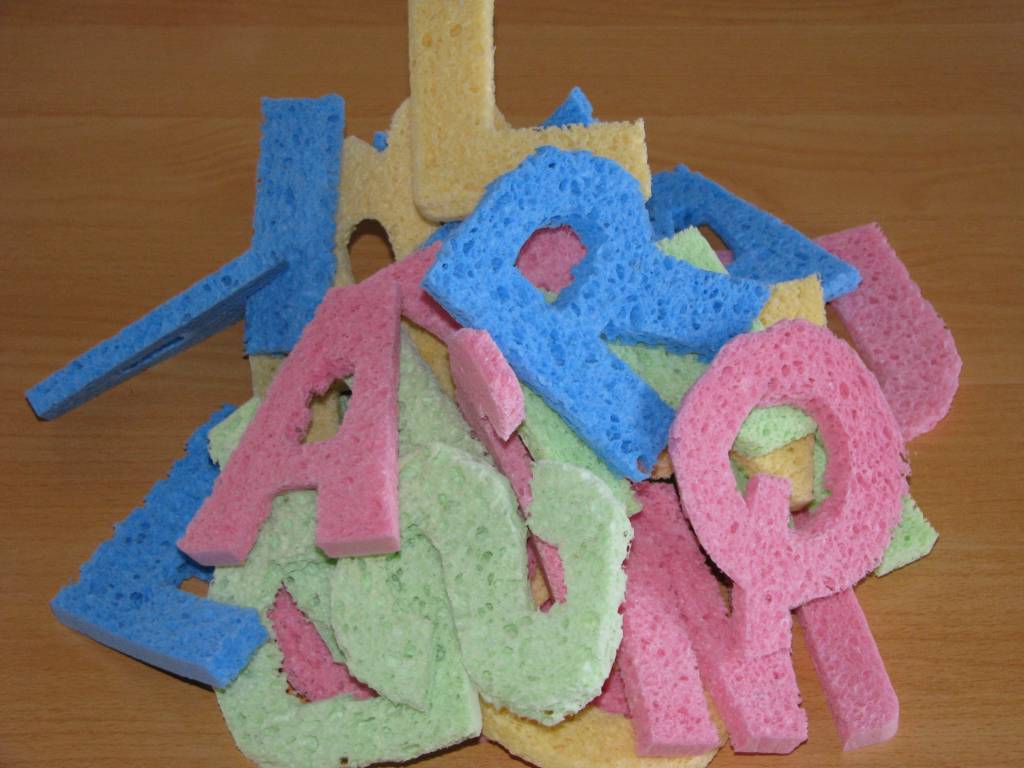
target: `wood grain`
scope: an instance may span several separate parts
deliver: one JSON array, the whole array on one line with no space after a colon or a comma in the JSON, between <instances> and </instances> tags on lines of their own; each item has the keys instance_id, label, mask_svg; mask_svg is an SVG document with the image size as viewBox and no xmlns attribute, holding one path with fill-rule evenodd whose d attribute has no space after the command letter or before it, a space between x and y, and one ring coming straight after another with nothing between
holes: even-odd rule
<instances>
[{"instance_id":1,"label":"wood grain","mask_svg":"<svg viewBox=\"0 0 1024 768\"><path fill-rule=\"evenodd\" d=\"M800 637L793 651L810 722L810 741L789 757L738 756L723 750L713 766L1024 766L1024 617L1020 576L1022 491L1009 470L1024 458L1020 242L1024 159L1024 6L1017 2L724 2L710 3L505 0L496 11L498 102L514 125L535 123L575 84L583 86L603 119L646 117L652 167L657 171L685 161L814 236L878 219L924 292L952 328L964 360L962 384L952 413L935 431L911 443L914 494L942 536L931 558L881 580L869 579L858 591L902 703L901 731L891 743L843 755ZM81 351L248 247L259 131L258 97L342 92L348 103L348 131L368 138L408 93L404 2L59 2L8 0L0 4L0 388L0 482L6 506L0 549L0 689L0 766L239 766L248 764L233 746L210 692L130 660L58 625L46 603L179 454L183 440L217 404L246 399L249 381L238 328L229 330L50 424L35 421L21 392ZM477 744L421 761L437 767L517 765L495 746ZM353 247L363 275L385 262L385 246L367 235Z\"/></svg>"}]
</instances>

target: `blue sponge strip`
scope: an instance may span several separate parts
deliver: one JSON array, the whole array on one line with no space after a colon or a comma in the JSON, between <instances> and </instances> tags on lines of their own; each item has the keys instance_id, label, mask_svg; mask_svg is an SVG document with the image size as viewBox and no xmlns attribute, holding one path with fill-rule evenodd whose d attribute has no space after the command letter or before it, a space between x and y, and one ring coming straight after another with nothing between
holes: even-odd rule
<instances>
[{"instance_id":1,"label":"blue sponge strip","mask_svg":"<svg viewBox=\"0 0 1024 768\"><path fill-rule=\"evenodd\" d=\"M159 362L195 344L213 334L241 320L250 296L283 271L285 264L278 255L249 251L83 354L27 391L26 396L35 413L42 419L53 419Z\"/></svg>"},{"instance_id":2,"label":"blue sponge strip","mask_svg":"<svg viewBox=\"0 0 1024 768\"><path fill-rule=\"evenodd\" d=\"M336 268L334 245L344 123L344 101L340 96L330 95L315 99L263 99L264 119L254 220L253 251L284 259L288 265L286 272L250 299L246 311L245 351L250 354L284 354L291 350L334 279Z\"/></svg>"},{"instance_id":3,"label":"blue sponge strip","mask_svg":"<svg viewBox=\"0 0 1024 768\"><path fill-rule=\"evenodd\" d=\"M387 149L389 144L387 131L379 130L374 133L372 141L372 146L378 151L383 151Z\"/></svg>"},{"instance_id":4,"label":"blue sponge strip","mask_svg":"<svg viewBox=\"0 0 1024 768\"><path fill-rule=\"evenodd\" d=\"M817 274L821 280L826 300L830 301L855 289L860 284L860 275L855 267L839 259L779 219L732 194L719 185L680 164L675 170L655 174L652 179L652 194L647 204L656 237L667 237L689 226L709 225L733 252L734 260L729 267L730 274L771 284Z\"/></svg>"},{"instance_id":5,"label":"blue sponge strip","mask_svg":"<svg viewBox=\"0 0 1024 768\"><path fill-rule=\"evenodd\" d=\"M84 354L26 392L29 403L39 418L53 419L132 376L237 322L244 314L246 321L246 349L250 354L289 352L334 278L335 262L333 251L344 121L344 101L336 95L313 100L263 100L264 120L252 249Z\"/></svg>"},{"instance_id":6,"label":"blue sponge strip","mask_svg":"<svg viewBox=\"0 0 1024 768\"><path fill-rule=\"evenodd\" d=\"M601 338L666 346L673 351L711 355L730 338L747 330L769 295L763 285L701 270L667 256L655 246L639 183L616 163L587 152L570 152L543 146L513 171L493 181L475 210L444 244L422 284L462 325L488 330L523 383L536 391L615 472L638 481L647 475L665 444L673 413L655 391L606 348ZM587 248L587 256L573 269L574 279L551 305L514 265L521 247L536 229L565 224L572 226Z\"/></svg>"},{"instance_id":7,"label":"blue sponge strip","mask_svg":"<svg viewBox=\"0 0 1024 768\"><path fill-rule=\"evenodd\" d=\"M116 526L113 538L100 545L88 562L82 566L79 581L63 588L50 604L60 622L104 644L169 672L220 688L229 684L247 664L251 656L267 637L256 610L209 601L178 589L179 584L192 576L209 582L214 570L197 564L179 551L175 543L212 489L218 470L208 457L208 432L235 409L225 405L189 438L185 457L176 462L167 478L153 485L143 505Z\"/></svg>"},{"instance_id":8,"label":"blue sponge strip","mask_svg":"<svg viewBox=\"0 0 1024 768\"><path fill-rule=\"evenodd\" d=\"M547 120L542 123L542 127L563 126L573 124L591 125L596 120L593 116L593 106L585 94L578 86L574 86L564 101L552 114Z\"/></svg>"}]
</instances>

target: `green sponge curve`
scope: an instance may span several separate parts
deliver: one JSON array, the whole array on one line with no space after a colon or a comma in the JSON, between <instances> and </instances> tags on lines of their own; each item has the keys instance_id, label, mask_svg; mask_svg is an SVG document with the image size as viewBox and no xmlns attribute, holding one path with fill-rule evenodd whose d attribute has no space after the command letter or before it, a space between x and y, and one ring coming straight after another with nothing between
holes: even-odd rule
<instances>
[{"instance_id":1,"label":"green sponge curve","mask_svg":"<svg viewBox=\"0 0 1024 768\"><path fill-rule=\"evenodd\" d=\"M628 480L613 473L593 451L541 397L524 384L523 389L525 412L525 418L519 429L519 434L534 460L554 460L574 465L589 471L607 486L625 507L630 516L640 511L640 504L634 497Z\"/></svg>"},{"instance_id":2,"label":"green sponge curve","mask_svg":"<svg viewBox=\"0 0 1024 768\"><path fill-rule=\"evenodd\" d=\"M531 525L539 535L559 546L569 579L570 601L545 613L538 612L528 595L525 548L526 532L507 481L484 458L483 450L413 349L403 343L398 391L399 498L402 550L398 555L339 559L330 590L332 623L351 673L378 691L393 691L405 701L417 696L415 677L401 672L435 662L432 654L423 654L424 633L399 633L400 642L377 629L425 621L418 595L406 585L417 576L406 556L410 544L428 538L443 558L445 585L458 627L464 662L484 697L523 715L552 723L581 708L598 693L607 675L623 629L617 610L626 589L622 564L632 532L622 505L594 475L582 469L543 461L536 465ZM586 525L579 524L584 511L590 517Z\"/></svg>"},{"instance_id":3,"label":"green sponge curve","mask_svg":"<svg viewBox=\"0 0 1024 768\"><path fill-rule=\"evenodd\" d=\"M564 566L569 599L545 613L535 610L526 574L526 528L518 514L516 500L506 480L497 471L449 447L437 443L402 461L400 471L402 514L412 512L424 534L440 552L447 590L466 669L485 701L551 726L583 708L603 688L621 639L622 623L618 608L624 599L625 577L622 567L633 533L623 507L592 474L581 468L554 462L538 462L534 468L530 529L544 540L558 546ZM587 525L580 525L580 509L587 510Z\"/></svg>"},{"instance_id":4,"label":"green sponge curve","mask_svg":"<svg viewBox=\"0 0 1024 768\"><path fill-rule=\"evenodd\" d=\"M465 663L486 698L550 723L585 705L601 689L621 636L621 619L616 611L625 591L621 565L632 532L621 503L597 477L581 469L543 461L536 463L531 524L537 533L559 546L570 580L570 602L539 614L530 599L526 575L525 530L508 483L486 460L486 454L412 347L403 342L399 391L400 504L402 525L402 552L398 555L339 559L331 584L331 623L352 673L380 692L412 702L418 694L416 677L401 670L421 669L435 660L424 651L424 639L408 632L404 645L382 637L377 628L425 619L417 597L408 587L407 544L427 535L444 558L447 593L452 607L480 605L489 612L487 619L458 625ZM554 705L542 704L536 686L523 675L541 675ZM518 633L511 653L502 652L509 625ZM580 510L586 510L588 526L579 526ZM583 644L557 645L573 638L583 638ZM465 532L483 527L485 531L468 537ZM609 537L596 545L593 536ZM437 503L442 495L450 508ZM550 679L558 667L558 679Z\"/></svg>"},{"instance_id":5,"label":"green sponge curve","mask_svg":"<svg viewBox=\"0 0 1024 768\"><path fill-rule=\"evenodd\" d=\"M423 710L433 662L432 643L433 623L420 608L417 593L404 585L411 573L403 556L390 556L339 559L332 580L329 609L333 632L351 673L382 695L394 700ZM435 440L463 451L478 461L490 462L481 444L474 439L452 400L443 392L427 365L403 332L400 350L400 368L398 402L399 456L403 457ZM400 504L402 551L411 535L409 527L414 520L413 513ZM388 632L380 632L382 626L391 627Z\"/></svg>"},{"instance_id":6,"label":"green sponge curve","mask_svg":"<svg viewBox=\"0 0 1024 768\"><path fill-rule=\"evenodd\" d=\"M307 766L311 768L334 768L342 761L353 768L383 761L404 761L478 735L481 723L478 698L460 660L458 643L443 588L441 562L434 548L421 537L411 536L404 539L402 552L387 556L401 561L409 574L409 588L415 591L432 626L431 664L423 711L391 701L384 696L359 701L345 695L309 704L287 693L287 680L281 671L282 655L275 642L265 644L233 684L216 693L227 724L243 754L263 766ZM321 599L336 582L334 561L325 557L315 546L315 495L307 491L279 496L245 565L218 568L208 594L215 599L256 608L269 632L273 632L267 613L282 582L289 588L301 608L319 625L327 616L326 600ZM230 452L232 439L225 433L210 439L218 453ZM240 434L245 422L234 422L231 427ZM330 646L331 633L321 633Z\"/></svg>"}]
</instances>

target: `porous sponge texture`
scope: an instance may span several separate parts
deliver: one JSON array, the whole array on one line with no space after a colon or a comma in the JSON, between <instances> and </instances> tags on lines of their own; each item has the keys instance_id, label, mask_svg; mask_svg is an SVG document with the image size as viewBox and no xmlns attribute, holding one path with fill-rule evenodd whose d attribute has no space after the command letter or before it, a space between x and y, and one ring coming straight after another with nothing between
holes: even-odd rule
<instances>
[{"instance_id":1,"label":"porous sponge texture","mask_svg":"<svg viewBox=\"0 0 1024 768\"><path fill-rule=\"evenodd\" d=\"M333 557L393 551L398 548L397 469L397 399L400 296L397 285L380 282L332 288L292 353L282 365L233 460L229 462L178 545L198 562L219 565L242 563L277 494L293 490L318 489L318 545ZM355 374L355 392L335 437L312 445L300 443L310 420L308 403L312 395L323 394L336 380Z\"/></svg>"},{"instance_id":2,"label":"porous sponge texture","mask_svg":"<svg viewBox=\"0 0 1024 768\"><path fill-rule=\"evenodd\" d=\"M254 219L253 250L287 260L288 270L250 298L246 308L245 343L247 354L285 354L294 346L335 277L336 262L333 254L344 126L344 100L331 94L318 99L263 99L264 118Z\"/></svg>"},{"instance_id":3,"label":"porous sponge texture","mask_svg":"<svg viewBox=\"0 0 1024 768\"><path fill-rule=\"evenodd\" d=\"M617 161L636 177L646 199L650 193L650 180L643 122L579 124L537 129L495 130L493 0L469 0L458 4L437 0L426 0L409 5L409 45L414 189L417 206L426 218L436 221L450 221L464 218L473 210L490 181L515 167L522 159L539 146L550 145L571 149L587 149Z\"/></svg>"},{"instance_id":4,"label":"porous sponge texture","mask_svg":"<svg viewBox=\"0 0 1024 768\"><path fill-rule=\"evenodd\" d=\"M853 591L847 590L837 594L807 603L796 612L804 630L804 638L821 682L844 749L849 750L885 741L893 737L897 731L899 715L899 703L865 616Z\"/></svg>"},{"instance_id":5,"label":"porous sponge texture","mask_svg":"<svg viewBox=\"0 0 1024 768\"><path fill-rule=\"evenodd\" d=\"M273 606L268 613L274 637L283 655L282 669L291 687L306 700L312 702L326 700L338 695L348 694L357 699L371 698L377 694L352 676L345 664L335 661L326 642L320 634L316 625L305 616L287 589L282 586L279 590Z\"/></svg>"},{"instance_id":6,"label":"porous sponge texture","mask_svg":"<svg viewBox=\"0 0 1024 768\"><path fill-rule=\"evenodd\" d=\"M388 283L396 284L399 288L401 296L401 314L442 341L447 343L452 335L459 329L458 325L442 307L422 289L420 284L426 272L434 262L441 243L436 243L418 250L403 260L393 264L362 282L366 286Z\"/></svg>"},{"instance_id":7,"label":"porous sponge texture","mask_svg":"<svg viewBox=\"0 0 1024 768\"><path fill-rule=\"evenodd\" d=\"M442 248L422 284L461 324L489 331L520 379L552 405L610 467L629 478L642 479L663 447L671 410L652 389L603 347L600 336L635 342L664 344L677 351L711 353L728 338L746 329L768 296L763 286L695 269L658 251L651 242L649 225L633 179L612 162L584 152L567 152L543 146L512 172L493 182L480 205ZM584 242L593 243L587 258L574 269L575 279L552 306L515 266L519 246L553 217L572 224Z\"/></svg>"},{"instance_id":8,"label":"porous sponge texture","mask_svg":"<svg viewBox=\"0 0 1024 768\"><path fill-rule=\"evenodd\" d=\"M507 485L483 460L482 450L414 352L403 344L399 432L404 465L400 480L402 492L403 556L409 536L426 533L442 553L452 606L462 632L460 643L468 668L475 671L485 693L522 698L531 707L551 707L539 715L552 719L560 702L544 696L577 695L576 709L593 697L608 672L594 659L606 654L609 667L618 641L613 635L621 594L601 590L601 584L622 586L621 564L595 557L592 539L596 531L575 527L576 547L563 536L567 521L559 531L543 528L547 513L534 502L544 535L563 545L563 561L584 572L569 571L570 578L579 578L578 601L543 614L534 610L526 579L524 529ZM378 631L379 619L367 620L379 606L393 615L381 618L393 627L420 616L415 601L406 600L395 584L402 579L402 562L395 556L339 560L338 573L353 572L343 587L331 591L335 632L353 671L380 692L424 658L418 643L428 632L409 633L397 647L388 637L384 651ZM600 518L602 511L615 508L618 534L628 537L628 526L620 507L590 474L581 472L586 495L602 501L581 506L574 493L560 497L558 513L564 521L586 507ZM542 495L548 495L547 485L557 486L561 495L572 483L545 481L541 470ZM404 699L415 695L415 681L406 673ZM543 685L523 677L555 674L556 680ZM478 504L480 485L494 504ZM508 655L493 653L503 643L510 647ZM465 532L471 529L478 532L468 544ZM487 549L479 548L490 538L496 542ZM626 554L623 540L619 556ZM562 472L578 472L564 466ZM419 453L408 453L426 445Z\"/></svg>"},{"instance_id":9,"label":"porous sponge texture","mask_svg":"<svg viewBox=\"0 0 1024 768\"><path fill-rule=\"evenodd\" d=\"M813 457L814 435L812 434L789 443L782 447L762 456L748 458L736 452L732 452L732 458L738 468L749 478L758 474L784 477L790 484L790 497L789 506L791 510L799 510L813 502Z\"/></svg>"},{"instance_id":10,"label":"porous sponge texture","mask_svg":"<svg viewBox=\"0 0 1024 768\"><path fill-rule=\"evenodd\" d=\"M233 684L217 693L228 726L244 755L264 766L304 765L316 768L335 768L343 759L351 766L363 766L384 761L403 761L459 742L480 733L479 701L459 660L458 646L441 583L441 564L435 550L424 539L410 536L393 558L406 558L410 588L419 588L422 603L433 624L433 663L424 712L392 702L382 696L360 701L346 695L308 704L287 693L282 654L276 643L267 643ZM334 562L325 557L314 545L315 496L306 491L281 496L244 566L218 569L209 593L217 599L258 609L269 630L268 614L283 582L308 615L311 609L297 594L345 588L333 578Z\"/></svg>"},{"instance_id":11,"label":"porous sponge texture","mask_svg":"<svg viewBox=\"0 0 1024 768\"><path fill-rule=\"evenodd\" d=\"M565 464L538 462L534 466L529 526L542 540L558 547L564 567L569 600L544 613L534 609L526 576L525 528L517 512L515 499L506 481L488 465L477 462L448 447L438 444L402 461L402 510L416 509L421 530L437 548L444 563L445 582L467 671L486 701L550 725L579 710L598 694L609 672L622 635L619 607L626 587L622 567L633 532L621 506L589 472ZM580 525L580 510L586 510L586 525Z\"/></svg>"},{"instance_id":12,"label":"porous sponge texture","mask_svg":"<svg viewBox=\"0 0 1024 768\"><path fill-rule=\"evenodd\" d=\"M191 577L209 581L212 569L200 566L182 554L173 544L211 489L218 472L207 456L206 441L210 430L234 410L224 406L188 439L185 457L175 463L167 478L153 485L142 506L117 525L113 538L100 545L81 569L78 581L61 589L50 605L61 622L113 648L170 672L211 685L225 686L243 669L253 653L268 637L254 611L203 599L178 589L180 583Z\"/></svg>"},{"instance_id":13,"label":"porous sponge texture","mask_svg":"<svg viewBox=\"0 0 1024 768\"><path fill-rule=\"evenodd\" d=\"M813 458L815 423L800 410L786 406L774 406L766 409L755 409L746 420L733 446L732 457L737 467L749 477L758 474L769 474L786 478L790 484L790 510L799 510L814 501L813 490L814 471ZM802 319L821 327L826 325L825 306L821 286L815 275L803 279L779 283L772 287L771 297L758 317L765 328L783 320ZM806 434L768 452L761 452L763 444L753 446L759 452L749 457L736 449L745 433L761 435L769 434L774 437L772 444L780 438L791 436L783 431L788 424L807 430Z\"/></svg>"},{"instance_id":14,"label":"porous sponge texture","mask_svg":"<svg viewBox=\"0 0 1024 768\"><path fill-rule=\"evenodd\" d=\"M432 334L410 323L404 322L403 326L409 337L417 349L422 359L430 369L442 390L452 399L455 395L455 388L450 369L450 362L447 347Z\"/></svg>"},{"instance_id":15,"label":"porous sponge texture","mask_svg":"<svg viewBox=\"0 0 1024 768\"><path fill-rule=\"evenodd\" d=\"M823 237L818 242L861 270L863 282L856 292L838 300L834 306L867 366L876 375L907 440L931 430L948 412L958 386L962 363L952 335L931 303L927 301L877 224L872 224Z\"/></svg>"},{"instance_id":16,"label":"porous sponge texture","mask_svg":"<svg viewBox=\"0 0 1024 768\"><path fill-rule=\"evenodd\" d=\"M817 274L822 282L826 299L830 301L855 289L861 280L857 269L834 256L826 250L777 218L757 208L683 165L679 165L676 169L656 174L652 181L652 194L648 207L656 236L665 237L687 226L710 225L732 251L734 258L729 268L731 274L768 283L777 283Z\"/></svg>"},{"instance_id":17,"label":"porous sponge texture","mask_svg":"<svg viewBox=\"0 0 1024 768\"><path fill-rule=\"evenodd\" d=\"M396 258L400 260L416 249L436 228L436 224L423 218L415 206L412 195L412 151L410 143L410 104L406 99L392 115L387 149L379 150L355 136L346 137L343 147L343 172L341 178L341 199L345 202L338 211L336 249L338 268L336 282L340 284L353 282L347 245L355 228L362 220L376 220L385 229Z\"/></svg>"},{"instance_id":18,"label":"porous sponge texture","mask_svg":"<svg viewBox=\"0 0 1024 768\"><path fill-rule=\"evenodd\" d=\"M338 211L336 251L337 261L336 285L354 282L348 248L350 238L357 225L364 220L377 220L386 231L396 259L401 260L416 249L428 246L432 237L440 233L435 222L424 219L415 205L413 196L410 106L408 98L398 108L392 117L389 131L375 134L372 146L355 136L346 137L343 146L343 171L341 179L341 198L345 203ZM578 87L574 87L561 105L553 113L543 125L589 124L592 120L592 109L586 96ZM506 130L507 122L499 111L494 110L495 130Z\"/></svg>"},{"instance_id":19,"label":"porous sponge texture","mask_svg":"<svg viewBox=\"0 0 1024 768\"><path fill-rule=\"evenodd\" d=\"M689 226L668 237L665 237L657 242L658 248L677 260L685 261L698 268L707 271L724 274L726 271L715 251L695 226Z\"/></svg>"},{"instance_id":20,"label":"porous sponge texture","mask_svg":"<svg viewBox=\"0 0 1024 768\"><path fill-rule=\"evenodd\" d=\"M483 443L499 470L508 480L518 501L521 514L528 515L532 502L532 461L524 444L514 429L524 420L524 398L519 382L489 335L484 331L461 329L451 337L449 344L452 375L456 385L456 402L475 436ZM551 597L560 602L564 601L566 589L562 564L556 548L533 537L527 553L536 554L543 566L544 578ZM532 574L535 563L530 561L529 566Z\"/></svg>"},{"instance_id":21,"label":"porous sponge texture","mask_svg":"<svg viewBox=\"0 0 1024 768\"><path fill-rule=\"evenodd\" d=\"M631 345L609 342L608 348L654 388L662 399L670 406L677 407L685 394L707 367L695 354L679 355L659 346L640 344ZM734 451L748 457L758 457L776 450L813 432L815 423L800 410L785 405L754 409L744 422L734 444ZM759 316L762 325L770 325L779 319L800 317L824 326L824 304L819 283L813 276L802 280L773 285L770 295ZM707 271L721 273L726 272L716 253L695 227L689 227L657 243L658 247L672 257Z\"/></svg>"},{"instance_id":22,"label":"porous sponge texture","mask_svg":"<svg viewBox=\"0 0 1024 768\"><path fill-rule=\"evenodd\" d=\"M683 757L641 757L635 753L633 726L627 717L606 712L594 706L587 707L576 715L550 728L484 703L482 707L484 736L498 743L510 753L540 768L704 768L717 752L717 747L701 755Z\"/></svg>"},{"instance_id":23,"label":"porous sponge texture","mask_svg":"<svg viewBox=\"0 0 1024 768\"><path fill-rule=\"evenodd\" d=\"M516 262L516 266L534 286L542 290L557 293L570 284L573 280L572 269L585 257L586 249L570 226L537 229L521 247Z\"/></svg>"},{"instance_id":24,"label":"porous sponge texture","mask_svg":"<svg viewBox=\"0 0 1024 768\"><path fill-rule=\"evenodd\" d=\"M737 752L789 753L807 738L807 717L800 705L800 696L789 647L768 655L749 659L738 653L722 654L722 648L734 642L735 632L717 580L708 567L706 557L688 524L676 518L663 522L672 537L674 556L662 561L662 567L669 572L665 580L673 586L676 603L688 627L703 681L708 688L727 727L733 748Z\"/></svg>"},{"instance_id":25,"label":"porous sponge texture","mask_svg":"<svg viewBox=\"0 0 1024 768\"><path fill-rule=\"evenodd\" d=\"M360 220L371 219L379 221L387 233L397 260L402 261L415 249L425 249L448 234L458 222L438 228L421 216L413 201L409 118L409 105L407 100L398 109L392 119L390 139L381 145L375 141L374 148L352 135L345 140L341 195L346 204L339 210L336 248L337 264L336 285L354 282L347 243ZM452 397L454 389L450 374L446 347L436 337L446 338L444 321L419 327L405 322L407 330L444 390ZM589 103L582 91L575 87L545 124L560 125L569 122L589 122ZM251 358L254 378L267 375L255 356ZM501 113L495 110L495 125L497 129L508 126ZM412 322L421 323L421 317L414 317ZM424 303L433 303L427 296ZM254 388L257 395L263 392Z\"/></svg>"},{"instance_id":26,"label":"porous sponge texture","mask_svg":"<svg viewBox=\"0 0 1024 768\"><path fill-rule=\"evenodd\" d=\"M673 583L672 560L678 557L678 530L686 525L673 488L670 484L649 482L636 485L637 496L643 503L643 511L633 518L634 541L626 566L628 582L623 614L623 641L619 650L618 660L636 736L637 754L665 756L701 754L719 745L720 737L710 717L690 635L678 606L675 590L687 586Z\"/></svg>"},{"instance_id":27,"label":"porous sponge texture","mask_svg":"<svg viewBox=\"0 0 1024 768\"><path fill-rule=\"evenodd\" d=\"M399 408L399 457L411 454L415 449L435 443L441 443L459 450L477 461L487 463L491 460L482 445L472 437L468 426L459 413L455 404L441 388L431 371L417 351L407 339L403 338L400 350Z\"/></svg>"},{"instance_id":28,"label":"porous sponge texture","mask_svg":"<svg viewBox=\"0 0 1024 768\"><path fill-rule=\"evenodd\" d=\"M762 457L814 432L816 428L814 421L800 409L782 405L756 408L747 416L732 446L735 453L750 458Z\"/></svg>"},{"instance_id":29,"label":"porous sponge texture","mask_svg":"<svg viewBox=\"0 0 1024 768\"><path fill-rule=\"evenodd\" d=\"M791 507L795 509L809 502L808 473L814 473L807 454L806 436L812 435L816 428L814 421L799 409L781 405L764 408L758 408L751 412L735 440L733 448L739 464L751 475L760 469L768 474L780 474L789 478L793 484ZM820 281L813 275L802 279L784 282L772 286L770 298L763 308L758 319L765 328L783 320L802 319L821 327L826 326L825 303Z\"/></svg>"},{"instance_id":30,"label":"porous sponge texture","mask_svg":"<svg viewBox=\"0 0 1024 768\"><path fill-rule=\"evenodd\" d=\"M761 311L758 318L764 327L769 327L782 320L791 319L803 319L822 327L826 325L825 303L821 283L814 274L805 278L778 283L772 286L770 298Z\"/></svg>"},{"instance_id":31,"label":"porous sponge texture","mask_svg":"<svg viewBox=\"0 0 1024 768\"><path fill-rule=\"evenodd\" d=\"M407 563L401 556L388 557L348 558L339 560L336 567L337 588L331 591L331 625L351 671L358 677L387 698L421 708L425 705L433 658L430 652L433 631L431 619L419 608L419 592L415 589L402 589L406 579ZM399 454L404 457L436 441L452 447L480 462L490 461L481 445L474 440L452 401L445 395L409 340L403 337L400 354L399 405ZM417 521L417 509L402 506L402 553L410 537L422 538L418 532L409 530ZM380 626L392 627L388 633L380 633Z\"/></svg>"},{"instance_id":32,"label":"porous sponge texture","mask_svg":"<svg viewBox=\"0 0 1024 768\"><path fill-rule=\"evenodd\" d=\"M333 658L339 662L344 659L331 634L329 616L318 596L327 589L327 572L313 570L315 577L295 582L290 574L282 582L301 611L318 629ZM210 432L209 451L211 459L222 468L226 464L251 424L260 404L260 399L252 398L241 406L220 424ZM274 500L274 511L285 510L279 514L286 514L295 506L315 505L316 495L313 491L298 491L290 494L283 494Z\"/></svg>"},{"instance_id":33,"label":"porous sponge texture","mask_svg":"<svg viewBox=\"0 0 1024 768\"><path fill-rule=\"evenodd\" d=\"M523 387L525 418L519 430L519 434L534 460L551 460L574 465L587 470L599 479L625 507L627 514L631 515L639 511L640 505L632 494L630 485L627 480L614 474L607 466L539 396L527 387Z\"/></svg>"},{"instance_id":34,"label":"porous sponge texture","mask_svg":"<svg viewBox=\"0 0 1024 768\"><path fill-rule=\"evenodd\" d=\"M626 696L626 692L619 661L623 648L620 644L620 652L604 685L601 694L592 702L591 706L596 706L606 712L630 717L629 705ZM624 640L626 632L624 623Z\"/></svg>"},{"instance_id":35,"label":"porous sponge texture","mask_svg":"<svg viewBox=\"0 0 1024 768\"><path fill-rule=\"evenodd\" d=\"M463 416L474 434L485 447L500 471L509 481L524 514L528 512L532 499L530 484L532 473L532 463L524 443L514 431L525 415L522 390L513 373L486 332L463 328L453 335L449 346L452 377L456 385L455 399ZM507 433L503 437L495 428L494 424L500 425ZM548 574L549 580L555 574Z\"/></svg>"},{"instance_id":36,"label":"porous sponge texture","mask_svg":"<svg viewBox=\"0 0 1024 768\"><path fill-rule=\"evenodd\" d=\"M546 120L542 123L540 127L562 126L576 124L586 126L590 125L596 121L593 115L593 106L581 88L574 86L570 91L566 98Z\"/></svg>"},{"instance_id":37,"label":"porous sponge texture","mask_svg":"<svg viewBox=\"0 0 1024 768\"><path fill-rule=\"evenodd\" d=\"M694 354L678 354L663 347L643 344L627 344L608 341L608 348L654 388L663 401L675 409L685 393L706 369L707 365ZM725 269L708 243L695 227L690 227L657 242L657 248L678 261L683 261L699 269L725 275Z\"/></svg>"},{"instance_id":38,"label":"porous sponge texture","mask_svg":"<svg viewBox=\"0 0 1024 768\"><path fill-rule=\"evenodd\" d=\"M908 492L901 500L901 516L898 524L875 572L875 576L883 576L926 556L931 551L938 539L939 534L926 518L915 500ZM828 497L829 493L825 485L825 472L827 464L827 454L817 435L814 446L814 464L813 509Z\"/></svg>"},{"instance_id":39,"label":"porous sponge texture","mask_svg":"<svg viewBox=\"0 0 1024 768\"><path fill-rule=\"evenodd\" d=\"M525 417L522 390L512 370L487 332L470 329L463 329L453 335L449 345L449 354L454 379L462 389L469 403L488 421L502 440L507 440Z\"/></svg>"},{"instance_id":40,"label":"porous sponge texture","mask_svg":"<svg viewBox=\"0 0 1024 768\"><path fill-rule=\"evenodd\" d=\"M685 398L672 431L670 450L687 516L711 557L735 581L733 608L742 618L752 646L769 650L786 643L789 632L788 608L850 587L877 565L898 520L900 498L906 491L907 465L903 457L904 443L877 383L852 350L825 330L804 321L785 321L761 332L742 336L730 343ZM825 482L834 492L822 505L823 512L804 522L817 535L800 537L790 530L788 508L777 505L788 492L785 482L765 476L752 478L745 500L735 489L727 452L744 416L756 403L777 404L782 401L802 408L816 420L831 454ZM751 513L765 521L755 531L747 527Z\"/></svg>"}]
</instances>

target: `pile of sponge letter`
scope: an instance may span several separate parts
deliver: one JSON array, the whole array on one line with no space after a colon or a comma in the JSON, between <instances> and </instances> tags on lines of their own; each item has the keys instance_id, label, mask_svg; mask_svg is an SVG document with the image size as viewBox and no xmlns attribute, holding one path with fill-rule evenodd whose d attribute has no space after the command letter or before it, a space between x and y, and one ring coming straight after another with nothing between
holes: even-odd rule
<instances>
[{"instance_id":1,"label":"pile of sponge letter","mask_svg":"<svg viewBox=\"0 0 1024 768\"><path fill-rule=\"evenodd\" d=\"M705 765L728 738L736 752L788 753L808 738L791 656L792 616L799 621L845 750L893 737L900 705L853 588L868 574L884 575L929 553L938 537L909 493L906 442L932 429L949 411L962 365L949 332L875 223L812 239L684 165L650 176L642 122L601 122L577 87L538 129L511 129L493 102L493 47L493 1L410 3L410 97L371 145L345 133L343 98L265 100L252 248L27 391L38 417L53 418L243 318L256 395L240 408L222 407L188 439L185 455L51 602L61 622L129 655L214 688L239 749L262 765L356 766L410 759L484 735L539 765ZM379 219L396 248L396 263L354 283L346 245L357 223ZM826 301L845 324L852 347L826 329ZM324 400L334 428L320 435L313 400ZM213 578L206 598L182 591L182 581ZM716 253L697 227L711 227L730 250Z\"/></svg>"}]
</instances>

